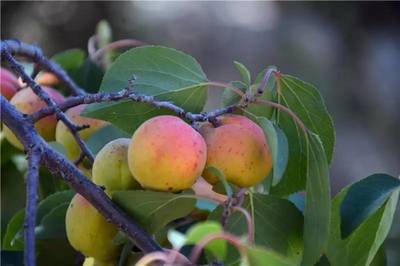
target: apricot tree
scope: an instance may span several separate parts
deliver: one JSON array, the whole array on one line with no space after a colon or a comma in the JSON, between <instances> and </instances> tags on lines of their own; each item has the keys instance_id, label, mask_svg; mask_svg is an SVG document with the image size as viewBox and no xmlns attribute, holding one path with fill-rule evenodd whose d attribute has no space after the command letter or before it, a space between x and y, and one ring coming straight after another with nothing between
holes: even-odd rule
<instances>
[{"instance_id":1,"label":"apricot tree","mask_svg":"<svg viewBox=\"0 0 400 266\"><path fill-rule=\"evenodd\" d=\"M99 41L102 35L98 33L89 40L89 56L79 49L67 50L48 59L38 47L15 40L1 40L1 62L15 74L1 68L1 117L5 139L23 150L27 157L26 186L26 206L10 220L3 240L2 257L13 251L24 255L24 265L149 265L154 262L163 265L340 265L379 265L385 239L391 226L400 188L400 179L384 174L374 174L346 187L331 200L328 168L334 155L335 133L333 122L318 90L312 85L292 76L281 73L275 66L267 67L254 78L243 64L234 62L242 79L229 82L210 81L196 60L185 53L171 48L147 45L137 40ZM204 110L210 89L223 89L223 101L216 110ZM42 175L39 169L48 169L53 181L59 184L45 196L39 194ZM120 54L119 48L131 48Z\"/></svg>"}]
</instances>

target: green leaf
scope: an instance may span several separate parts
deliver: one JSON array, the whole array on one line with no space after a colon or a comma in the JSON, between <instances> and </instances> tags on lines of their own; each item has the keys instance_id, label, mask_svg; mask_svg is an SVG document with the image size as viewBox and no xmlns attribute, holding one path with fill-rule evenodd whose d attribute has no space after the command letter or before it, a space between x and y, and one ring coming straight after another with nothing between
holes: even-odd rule
<instances>
[{"instance_id":1,"label":"green leaf","mask_svg":"<svg viewBox=\"0 0 400 266\"><path fill-rule=\"evenodd\" d=\"M86 142L90 150L95 154L96 154L109 142L118 138L127 138L131 137L127 133L112 125L108 125L98 130L91 135Z\"/></svg>"},{"instance_id":2,"label":"green leaf","mask_svg":"<svg viewBox=\"0 0 400 266\"><path fill-rule=\"evenodd\" d=\"M37 213L37 226L49 225L48 220L44 222L44 218L55 210L61 205L65 204L69 204L72 198L75 193L70 190L59 192L51 195L39 203ZM22 209L11 219L8 225L6 233L4 240L3 248L7 248L8 250L23 249L23 226L25 214L25 210ZM65 230L64 219L63 217L60 221L58 219L59 225L56 226L62 226L61 230ZM38 226L35 230L39 230ZM44 230L41 227L40 230ZM64 214L65 217L65 211Z\"/></svg>"},{"instance_id":3,"label":"green leaf","mask_svg":"<svg viewBox=\"0 0 400 266\"><path fill-rule=\"evenodd\" d=\"M87 91L92 93L97 92L100 86L103 75L103 71L95 64L89 59L87 59L84 51L80 49L72 49L56 54L51 58L58 63L71 77L76 83Z\"/></svg>"},{"instance_id":4,"label":"green leaf","mask_svg":"<svg viewBox=\"0 0 400 266\"><path fill-rule=\"evenodd\" d=\"M223 172L219 169L218 168L213 166L208 166L206 170L210 172L214 175L218 177L219 181L221 182L224 187L226 195L228 196L232 196L233 192L231 187L227 181L225 176Z\"/></svg>"},{"instance_id":5,"label":"green leaf","mask_svg":"<svg viewBox=\"0 0 400 266\"><path fill-rule=\"evenodd\" d=\"M294 77L287 75L282 75L281 80L282 101L296 113L307 127L309 129L320 137L328 162L332 162L335 142L335 132L332 119L328 112L323 99L317 88Z\"/></svg>"},{"instance_id":6,"label":"green leaf","mask_svg":"<svg viewBox=\"0 0 400 266\"><path fill-rule=\"evenodd\" d=\"M38 239L43 239L66 238L65 223L65 216L70 202L66 202L61 204L53 209L42 218L39 225L35 229L35 234Z\"/></svg>"},{"instance_id":7,"label":"green leaf","mask_svg":"<svg viewBox=\"0 0 400 266\"><path fill-rule=\"evenodd\" d=\"M238 94L230 89L227 88L223 90L222 99L223 106L227 106L232 105L238 103L241 98ZM246 92L248 86L244 83L240 81L233 81L229 84L233 87L238 89L244 93Z\"/></svg>"},{"instance_id":8,"label":"green leaf","mask_svg":"<svg viewBox=\"0 0 400 266\"><path fill-rule=\"evenodd\" d=\"M57 63L69 74L76 75L77 71L84 61L85 57L85 53L83 50L79 49L70 49L56 54L51 57L51 59Z\"/></svg>"},{"instance_id":9,"label":"green leaf","mask_svg":"<svg viewBox=\"0 0 400 266\"><path fill-rule=\"evenodd\" d=\"M174 49L158 46L145 46L132 49L120 55L111 66L104 76L100 89L102 92L118 91L128 86L128 81L134 77L134 91L140 94L157 97L157 99L170 101L190 112L199 112L203 109L207 96L207 78L200 66L195 59L188 55ZM107 120L128 133L133 133L138 126L145 121L154 116L162 114L170 114L171 111L156 108L149 104L138 103L130 101L125 102L93 104L87 107L85 114L86 116Z\"/></svg>"},{"instance_id":10,"label":"green leaf","mask_svg":"<svg viewBox=\"0 0 400 266\"><path fill-rule=\"evenodd\" d=\"M287 200L268 195L255 193L247 196L242 206L251 214L254 220L255 230L255 243L272 249L282 255L299 264L301 260L302 256L303 217L300 211L296 208L294 204ZM241 213L235 212L230 217L227 224L226 230L238 236L247 234L247 224L246 220ZM223 211L223 207L219 206L210 214L209 219L219 221Z\"/></svg>"},{"instance_id":11,"label":"green leaf","mask_svg":"<svg viewBox=\"0 0 400 266\"><path fill-rule=\"evenodd\" d=\"M344 199L340 209L341 221L341 232L342 238L346 237L350 234L370 215L380 208L394 190L400 187L400 180L391 176L384 174L374 174L363 179L353 184L350 188Z\"/></svg>"},{"instance_id":12,"label":"green leaf","mask_svg":"<svg viewBox=\"0 0 400 266\"><path fill-rule=\"evenodd\" d=\"M117 191L112 194L112 199L130 215L135 218L137 222L145 228L149 232L153 234L165 226L170 222L176 219L186 216L194 209L196 202L192 191L188 190L178 194L164 192L160 192L139 190L131 190L127 191Z\"/></svg>"},{"instance_id":13,"label":"green leaf","mask_svg":"<svg viewBox=\"0 0 400 266\"><path fill-rule=\"evenodd\" d=\"M51 59L60 65L74 81L76 81L80 75L80 69L82 65L84 62L86 56L84 51L80 49L70 49L53 55ZM68 91L63 84L59 84L61 85L56 87L60 87L62 91Z\"/></svg>"},{"instance_id":14,"label":"green leaf","mask_svg":"<svg viewBox=\"0 0 400 266\"><path fill-rule=\"evenodd\" d=\"M313 86L294 77L286 75L282 75L280 85L281 83L279 98L279 102L289 108L300 118L307 128L320 137L328 163L332 161L335 139L335 133L332 120L327 110L323 100L317 89ZM305 187L307 175L307 144L302 130L293 120L290 116L280 110L275 117L279 127L284 131L289 142L290 153L287 168L282 180L278 185L272 188L272 193L280 195L287 195L301 190Z\"/></svg>"},{"instance_id":15,"label":"green leaf","mask_svg":"<svg viewBox=\"0 0 400 266\"><path fill-rule=\"evenodd\" d=\"M269 120L264 117L258 117L257 120L258 123L263 130L265 134L268 141L269 146L271 150L273 162L273 177L272 184L275 185L279 183L283 175L287 165L289 153L288 141L284 132L275 125Z\"/></svg>"},{"instance_id":16,"label":"green leaf","mask_svg":"<svg viewBox=\"0 0 400 266\"><path fill-rule=\"evenodd\" d=\"M92 93L96 93L99 89L102 81L103 75L103 70L89 59L87 59L82 63L77 71L77 73L74 77L74 79L78 85L85 89L88 92Z\"/></svg>"},{"instance_id":17,"label":"green leaf","mask_svg":"<svg viewBox=\"0 0 400 266\"><path fill-rule=\"evenodd\" d=\"M392 193L390 197L386 201L378 210L366 219L345 239L341 239L340 211L341 205L345 197L349 190L349 186L340 192L334 199L332 205L332 217L331 222L330 235L326 254L332 265L344 265L359 266L370 265L379 249L389 232L398 200L399 194L398 190Z\"/></svg>"},{"instance_id":18,"label":"green leaf","mask_svg":"<svg viewBox=\"0 0 400 266\"><path fill-rule=\"evenodd\" d=\"M186 235L187 239L185 244L197 244L207 236L211 234L223 232L223 229L220 223L213 221L208 221L206 222L198 223L192 226L188 231ZM226 255L227 249L227 242L224 240L213 240L208 243L205 248L207 250L220 260L224 260Z\"/></svg>"},{"instance_id":19,"label":"green leaf","mask_svg":"<svg viewBox=\"0 0 400 266\"><path fill-rule=\"evenodd\" d=\"M302 265L313 265L318 261L326 247L327 242L329 235L330 212L331 208L329 175L328 162L327 162L322 144L318 136L312 133L308 133L307 162L306 203L304 213L304 251Z\"/></svg>"},{"instance_id":20,"label":"green leaf","mask_svg":"<svg viewBox=\"0 0 400 266\"><path fill-rule=\"evenodd\" d=\"M237 61L234 61L234 64L236 68L239 72L241 76L243 81L247 86L247 87L250 86L251 82L251 76L249 70L241 63Z\"/></svg>"},{"instance_id":21,"label":"green leaf","mask_svg":"<svg viewBox=\"0 0 400 266\"><path fill-rule=\"evenodd\" d=\"M19 211L12 217L7 226L6 232L4 236L3 242L2 249L11 251L14 250L23 250L24 248L23 242L17 239L17 235L20 231L23 226L25 215L25 210L23 209Z\"/></svg>"},{"instance_id":22,"label":"green leaf","mask_svg":"<svg viewBox=\"0 0 400 266\"><path fill-rule=\"evenodd\" d=\"M290 260L284 257L278 253L272 250L263 248L264 247L259 247L255 246L257 247L251 247L247 249L247 263L245 262L240 265L257 266L292 266L297 265L297 264Z\"/></svg>"},{"instance_id":23,"label":"green leaf","mask_svg":"<svg viewBox=\"0 0 400 266\"><path fill-rule=\"evenodd\" d=\"M67 190L70 189L69 185L65 183L65 181L60 178L49 171L46 167L42 166L39 170L39 177L40 175L39 184L39 192L40 198L45 199L49 196L59 191Z\"/></svg>"},{"instance_id":24,"label":"green leaf","mask_svg":"<svg viewBox=\"0 0 400 266\"><path fill-rule=\"evenodd\" d=\"M270 106L262 104L255 103L251 103L246 109L246 113L249 113L255 116L262 116L271 119L274 112L274 108ZM275 84L275 79L271 77L268 81L267 85L263 93L259 99L264 100L273 100L276 96L276 92L274 88ZM250 88L253 92L254 93L258 88L260 84L258 83L254 83Z\"/></svg>"},{"instance_id":25,"label":"green leaf","mask_svg":"<svg viewBox=\"0 0 400 266\"><path fill-rule=\"evenodd\" d=\"M75 194L75 192L71 190L65 190L67 191L63 191L55 193L49 196L40 202L38 206L37 215L37 219L38 223L40 223L45 215L46 215L59 206L65 203L69 204Z\"/></svg>"}]
</instances>

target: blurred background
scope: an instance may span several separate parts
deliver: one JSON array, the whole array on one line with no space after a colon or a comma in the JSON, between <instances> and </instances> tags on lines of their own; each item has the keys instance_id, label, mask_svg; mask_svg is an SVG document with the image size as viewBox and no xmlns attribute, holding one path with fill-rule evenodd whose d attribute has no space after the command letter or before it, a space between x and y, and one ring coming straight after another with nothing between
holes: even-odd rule
<instances>
[{"instance_id":1,"label":"blurred background","mask_svg":"<svg viewBox=\"0 0 400 266\"><path fill-rule=\"evenodd\" d=\"M86 48L88 38L94 33L96 25L101 19L105 19L113 26L113 39L134 38L153 44L160 44L182 50L192 55L199 61L210 80L229 81L240 77L231 63L235 60L245 63L254 75L270 64L274 64L284 73L291 74L315 85L319 88L333 117L337 132L336 154L331 170L333 193L349 183L377 172L383 172L396 176L400 174L400 2L347 2L330 3L314 2L20 2L7 2L1 1L1 39L16 38L29 43L37 43L49 56L69 48ZM387 244L390 265L400 265L400 210L397 215ZM3 190L5 182L16 182L2 173L2 229L6 228L4 223L15 210L23 206L24 202L3 202L8 192ZM213 95L211 105L217 105L221 96L217 93Z\"/></svg>"}]
</instances>

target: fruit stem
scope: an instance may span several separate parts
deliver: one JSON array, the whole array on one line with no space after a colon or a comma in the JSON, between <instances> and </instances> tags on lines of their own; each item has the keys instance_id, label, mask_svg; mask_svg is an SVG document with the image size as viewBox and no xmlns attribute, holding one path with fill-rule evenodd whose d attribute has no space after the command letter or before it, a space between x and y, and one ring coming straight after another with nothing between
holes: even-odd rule
<instances>
[{"instance_id":1,"label":"fruit stem","mask_svg":"<svg viewBox=\"0 0 400 266\"><path fill-rule=\"evenodd\" d=\"M142 41L134 39L122 39L108 44L102 48L99 49L93 52L92 48L89 50L93 53L90 54L91 61L98 62L101 58L107 51L124 48L128 48L141 46L146 45L146 43Z\"/></svg>"},{"instance_id":2,"label":"fruit stem","mask_svg":"<svg viewBox=\"0 0 400 266\"><path fill-rule=\"evenodd\" d=\"M245 253L245 248L240 239L236 236L227 232L220 232L216 233L210 234L206 236L195 245L191 253L190 258L191 263L196 264L202 252L202 251L208 243L214 240L221 239L225 240L229 242L234 246L237 248L241 255L242 257Z\"/></svg>"},{"instance_id":3,"label":"fruit stem","mask_svg":"<svg viewBox=\"0 0 400 266\"><path fill-rule=\"evenodd\" d=\"M241 212L244 216L247 222L248 228L248 239L249 245L253 245L254 243L254 238L255 230L254 221L250 214L247 210L242 207L238 206L234 206L233 209L235 211Z\"/></svg>"}]
</instances>

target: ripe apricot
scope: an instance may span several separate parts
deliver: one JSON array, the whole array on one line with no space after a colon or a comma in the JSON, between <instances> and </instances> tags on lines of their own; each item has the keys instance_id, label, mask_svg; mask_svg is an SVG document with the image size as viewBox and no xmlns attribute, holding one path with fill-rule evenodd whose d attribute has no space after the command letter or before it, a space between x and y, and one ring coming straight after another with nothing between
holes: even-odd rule
<instances>
[{"instance_id":1,"label":"ripe apricot","mask_svg":"<svg viewBox=\"0 0 400 266\"><path fill-rule=\"evenodd\" d=\"M120 138L112 141L105 145L97 154L93 165L92 174L92 178L93 182L99 185L104 186L108 194L115 190L124 190L138 188L139 185L132 175L129 169L127 156L130 139L126 138Z\"/></svg>"},{"instance_id":2,"label":"ripe apricot","mask_svg":"<svg viewBox=\"0 0 400 266\"><path fill-rule=\"evenodd\" d=\"M14 95L10 101L17 109L23 113L27 114L31 114L47 106L47 104L43 101L33 92L31 88L26 88L19 91ZM57 121L55 114L41 119L35 123L35 127L38 132L46 141L50 141L54 140L55 136L55 132ZM23 149L23 146L13 133L5 126L4 131L5 136L9 142L18 148ZM58 104L64 101L64 97L57 91L49 87L42 87L44 91L46 91L53 100Z\"/></svg>"},{"instance_id":3,"label":"ripe apricot","mask_svg":"<svg viewBox=\"0 0 400 266\"><path fill-rule=\"evenodd\" d=\"M79 251L87 257L92 257L96 260L104 262L115 260L118 256L120 247L113 245L112 241L118 231L116 226L106 221L104 217L84 198L81 195L77 194L72 199L66 214L66 221L65 219L67 237L72 247Z\"/></svg>"},{"instance_id":4,"label":"ripe apricot","mask_svg":"<svg viewBox=\"0 0 400 266\"><path fill-rule=\"evenodd\" d=\"M206 169L203 174L203 177L212 184L218 182L218 177L207 171L207 167L212 166L216 167L222 171L228 181L240 187L249 187L255 185L263 180L269 173L272 167L272 157L265 134L261 128L255 123L246 117L238 115L225 115L219 118L220 126L214 127L209 123L202 125L200 132L204 137L207 144L207 158Z\"/></svg>"},{"instance_id":5,"label":"ripe apricot","mask_svg":"<svg viewBox=\"0 0 400 266\"><path fill-rule=\"evenodd\" d=\"M84 109L86 105L80 105L70 109L66 111L66 115L70 118L75 125L88 125L91 127L79 131L80 137L85 140L92 134L96 131L108 124L108 122L101 120L90 118L84 117L80 115ZM67 156L70 160L74 160L78 159L81 151L79 146L74 137L70 131L61 120L57 124L56 131L55 135L56 141L63 145L66 151Z\"/></svg>"},{"instance_id":6,"label":"ripe apricot","mask_svg":"<svg viewBox=\"0 0 400 266\"><path fill-rule=\"evenodd\" d=\"M163 115L152 118L145 122L137 129L132 138L128 152L128 159L129 167L133 175L136 179L143 187L163 191L177 191L190 188L202 172L206 161L206 145L201 135L181 119L177 117L168 115Z\"/></svg>"}]
</instances>

